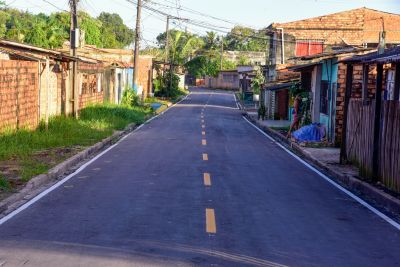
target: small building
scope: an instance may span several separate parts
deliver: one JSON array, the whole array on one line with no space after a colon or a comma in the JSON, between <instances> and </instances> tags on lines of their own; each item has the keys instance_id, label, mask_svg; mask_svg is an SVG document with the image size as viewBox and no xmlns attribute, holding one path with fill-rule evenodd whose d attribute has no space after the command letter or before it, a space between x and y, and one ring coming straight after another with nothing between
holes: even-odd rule
<instances>
[{"instance_id":1,"label":"small building","mask_svg":"<svg viewBox=\"0 0 400 267\"><path fill-rule=\"evenodd\" d=\"M341 157L342 162L351 162L359 166L360 176L374 183L380 183L396 193L400 193L400 168L398 156L400 152L400 144L399 140L400 130L400 46L382 51L374 52L345 59L341 61L343 73L346 83L340 95L343 99L343 111Z\"/></svg>"},{"instance_id":2,"label":"small building","mask_svg":"<svg viewBox=\"0 0 400 267\"><path fill-rule=\"evenodd\" d=\"M152 94L153 70L153 56L141 55L139 56L138 83L138 88L133 88L133 75L134 69L133 67L134 51L130 49L112 49L98 48L93 45L85 45L78 49L78 55L104 62L108 70L107 76L110 76L110 82L111 80L109 91L114 93L110 96L112 103L121 103L123 91L129 88L134 89L137 94L145 98L151 94ZM69 51L69 42L66 42L63 47L62 51Z\"/></svg>"},{"instance_id":3,"label":"small building","mask_svg":"<svg viewBox=\"0 0 400 267\"><path fill-rule=\"evenodd\" d=\"M207 76L205 78L205 86L209 88L221 89L238 90L239 88L239 75L237 70L223 70L218 73L217 77Z\"/></svg>"},{"instance_id":4,"label":"small building","mask_svg":"<svg viewBox=\"0 0 400 267\"><path fill-rule=\"evenodd\" d=\"M301 89L306 92L309 92L310 112L310 121L323 124L326 127L327 139L330 143L340 144L341 133L340 131L343 119L343 98L341 95L346 83L343 68L346 66L340 61L358 54L360 55L371 51L371 49L346 48L345 49L308 56L300 57L296 59L304 64L288 68L301 73Z\"/></svg>"}]
</instances>

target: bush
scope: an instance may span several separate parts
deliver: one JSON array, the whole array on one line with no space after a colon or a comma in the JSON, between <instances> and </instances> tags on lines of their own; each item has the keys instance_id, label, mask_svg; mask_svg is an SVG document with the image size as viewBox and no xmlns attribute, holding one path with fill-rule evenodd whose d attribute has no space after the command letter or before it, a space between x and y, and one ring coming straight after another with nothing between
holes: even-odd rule
<instances>
[{"instance_id":1,"label":"bush","mask_svg":"<svg viewBox=\"0 0 400 267\"><path fill-rule=\"evenodd\" d=\"M123 96L121 102L122 105L132 107L141 105L140 104L140 97L136 94L134 90L130 88L126 88L123 93Z\"/></svg>"},{"instance_id":2,"label":"bush","mask_svg":"<svg viewBox=\"0 0 400 267\"><path fill-rule=\"evenodd\" d=\"M171 71L166 71L163 76L159 74L154 83L155 89L155 96L158 97L165 97L174 98L176 97L184 94L184 92L178 88L180 80L179 76L173 73L172 76L170 72Z\"/></svg>"}]
</instances>

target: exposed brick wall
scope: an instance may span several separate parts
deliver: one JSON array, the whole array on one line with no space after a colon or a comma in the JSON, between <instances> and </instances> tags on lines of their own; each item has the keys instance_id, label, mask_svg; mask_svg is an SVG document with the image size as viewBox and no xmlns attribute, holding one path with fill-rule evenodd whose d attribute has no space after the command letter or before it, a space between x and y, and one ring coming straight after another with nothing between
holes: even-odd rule
<instances>
[{"instance_id":1,"label":"exposed brick wall","mask_svg":"<svg viewBox=\"0 0 400 267\"><path fill-rule=\"evenodd\" d=\"M38 88L38 65L36 62L24 61L18 61L0 60L0 130L4 130L6 128L16 129L17 128L27 128L32 129L37 127L39 120L38 115L39 111L38 102L38 97L39 93Z\"/></svg>"},{"instance_id":2,"label":"exposed brick wall","mask_svg":"<svg viewBox=\"0 0 400 267\"><path fill-rule=\"evenodd\" d=\"M335 138L335 143L340 145L342 134L342 129L344 117L344 103L345 97L346 79L347 67L344 63L339 63L338 68L337 94L336 103L336 115ZM352 87L351 98L362 98L362 88L363 72L363 68L362 64L353 64L353 80ZM376 76L377 74L375 65L371 65L369 68L368 77L368 99L372 101L375 97L376 89ZM387 70L392 69L392 66L389 64L385 64L384 67L383 83L382 90L384 90L386 86L386 76Z\"/></svg>"},{"instance_id":3,"label":"exposed brick wall","mask_svg":"<svg viewBox=\"0 0 400 267\"><path fill-rule=\"evenodd\" d=\"M278 23L270 25L273 28L284 28L286 33L294 36L297 40L306 39L314 39L325 40L325 44L330 45L336 45L344 43L355 44L359 45L366 42L373 43L378 43L379 37L379 33L382 29L381 17L384 20L387 33L387 43L400 43L400 33L397 26L400 25L400 15L388 13L366 8L360 8L347 11L326 15L308 19L285 23Z\"/></svg>"},{"instance_id":4,"label":"exposed brick wall","mask_svg":"<svg viewBox=\"0 0 400 267\"><path fill-rule=\"evenodd\" d=\"M80 110L91 104L102 103L104 102L104 91L102 86L100 83L100 89L98 82L102 80L101 73L97 73L93 74L83 73L84 74L80 74L80 79L81 83L79 101L79 110Z\"/></svg>"},{"instance_id":5,"label":"exposed brick wall","mask_svg":"<svg viewBox=\"0 0 400 267\"><path fill-rule=\"evenodd\" d=\"M148 96L152 89L152 75L153 59L149 57L141 57L140 55L138 65L139 63L138 78L138 84L143 87L144 96L145 98Z\"/></svg>"}]
</instances>

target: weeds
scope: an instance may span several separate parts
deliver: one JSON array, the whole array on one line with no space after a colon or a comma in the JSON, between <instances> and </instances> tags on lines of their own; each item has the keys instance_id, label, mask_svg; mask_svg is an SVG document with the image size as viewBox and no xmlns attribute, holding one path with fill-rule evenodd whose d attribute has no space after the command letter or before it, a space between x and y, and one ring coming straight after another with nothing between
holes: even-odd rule
<instances>
[{"instance_id":1,"label":"weeds","mask_svg":"<svg viewBox=\"0 0 400 267\"><path fill-rule=\"evenodd\" d=\"M9 191L11 189L11 185L10 184L4 177L0 175L0 192L1 190L5 191Z\"/></svg>"},{"instance_id":2,"label":"weeds","mask_svg":"<svg viewBox=\"0 0 400 267\"><path fill-rule=\"evenodd\" d=\"M81 111L79 119L63 116L50 118L47 132L44 124L40 124L36 131L23 130L13 131L8 131L0 134L0 166L2 161L15 161L19 167L18 178L25 182L32 177L45 172L50 168L72 153L63 154L57 152L71 148L82 148L92 145L101 140L109 136L116 130L121 130L131 123L143 123L147 115L151 113L151 109L142 107L132 107L108 104L102 105L93 105L86 108ZM0 188L5 189L11 187L6 178L0 176Z\"/></svg>"}]
</instances>

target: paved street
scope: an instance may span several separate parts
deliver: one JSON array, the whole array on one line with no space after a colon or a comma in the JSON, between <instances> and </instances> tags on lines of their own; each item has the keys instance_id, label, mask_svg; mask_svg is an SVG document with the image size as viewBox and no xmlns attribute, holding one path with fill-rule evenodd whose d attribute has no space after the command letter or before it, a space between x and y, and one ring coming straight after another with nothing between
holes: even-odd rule
<instances>
[{"instance_id":1,"label":"paved street","mask_svg":"<svg viewBox=\"0 0 400 267\"><path fill-rule=\"evenodd\" d=\"M196 90L185 100L133 133L68 181L5 223L0 226L0 266L236 266L400 266L400 231L324 180L259 132L245 121L237 109L233 94Z\"/></svg>"}]
</instances>

